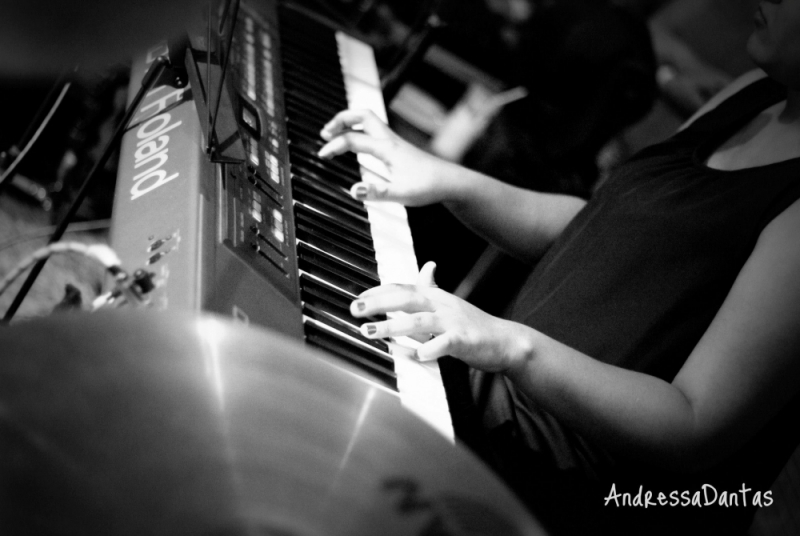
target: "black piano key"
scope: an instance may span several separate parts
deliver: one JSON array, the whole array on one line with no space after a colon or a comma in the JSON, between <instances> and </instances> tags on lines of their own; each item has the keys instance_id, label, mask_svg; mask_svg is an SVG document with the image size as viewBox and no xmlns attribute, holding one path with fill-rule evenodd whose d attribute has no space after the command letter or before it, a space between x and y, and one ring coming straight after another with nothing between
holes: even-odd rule
<instances>
[{"instance_id":1,"label":"black piano key","mask_svg":"<svg viewBox=\"0 0 800 536\"><path fill-rule=\"evenodd\" d=\"M337 161L336 159L325 159L318 157L316 153L310 152L305 150L301 147L295 147L294 151L290 145L290 159L297 159L298 163L302 162L306 167L311 166L317 170L337 175L341 180L346 181L351 185L362 181L360 170L351 168L346 162Z\"/></svg>"},{"instance_id":2,"label":"black piano key","mask_svg":"<svg viewBox=\"0 0 800 536\"><path fill-rule=\"evenodd\" d=\"M332 30L324 27L315 31L309 30L307 22L303 22L299 25L295 26L291 24L282 28L288 31L282 32L282 45L304 53L323 57L327 59L334 57L338 51L336 44L336 37Z\"/></svg>"},{"instance_id":3,"label":"black piano key","mask_svg":"<svg viewBox=\"0 0 800 536\"><path fill-rule=\"evenodd\" d=\"M375 252L371 235L366 235L344 226L340 223L317 211L300 203L296 203L294 207L295 211L295 220L297 226L304 225L314 230L336 236L342 242L356 248L360 251L370 254L374 258Z\"/></svg>"},{"instance_id":4,"label":"black piano key","mask_svg":"<svg viewBox=\"0 0 800 536\"><path fill-rule=\"evenodd\" d=\"M312 142L323 144L328 143L320 137L320 132L324 124L318 128L306 122L297 121L289 117L286 123L289 138L298 137L306 139ZM348 162L348 165L352 165L356 169L360 166L356 154L349 152L335 157L337 159Z\"/></svg>"},{"instance_id":5,"label":"black piano key","mask_svg":"<svg viewBox=\"0 0 800 536\"><path fill-rule=\"evenodd\" d=\"M289 141L299 148L303 150L300 156L304 156L307 152L312 152L316 155L326 142L321 138L311 136L300 127L295 124L291 126L287 125L289 132ZM361 168L361 164L355 154L349 152L338 155L326 161L337 162L346 169L358 170L360 176Z\"/></svg>"},{"instance_id":6,"label":"black piano key","mask_svg":"<svg viewBox=\"0 0 800 536\"><path fill-rule=\"evenodd\" d=\"M299 101L292 98L286 95L285 103L288 120L302 125L307 129L319 133L324 126L333 117L326 114L319 113L314 110L310 110Z\"/></svg>"},{"instance_id":7,"label":"black piano key","mask_svg":"<svg viewBox=\"0 0 800 536\"><path fill-rule=\"evenodd\" d=\"M358 257L338 255L334 248L327 247L325 244L319 245L302 240L298 240L298 246L315 255L318 260L324 260L337 268L340 273L355 277L356 273L365 282L374 286L380 285L380 280L378 274L376 265L364 262ZM355 257L355 262L351 261Z\"/></svg>"},{"instance_id":8,"label":"black piano key","mask_svg":"<svg viewBox=\"0 0 800 536\"><path fill-rule=\"evenodd\" d=\"M314 79L306 79L291 72L284 72L284 86L286 91L296 95L301 94L318 105L320 109L332 107L338 111L340 111L348 106L345 93L332 88L329 88Z\"/></svg>"},{"instance_id":9,"label":"black piano key","mask_svg":"<svg viewBox=\"0 0 800 536\"><path fill-rule=\"evenodd\" d=\"M309 295L309 300L304 299L303 312L304 315L330 327L343 332L358 340L363 344L387 353L389 352L389 346L385 341L378 339L370 339L365 337L361 334L360 327L364 322L353 322L357 320L348 314L343 315L324 302Z\"/></svg>"},{"instance_id":10,"label":"black piano key","mask_svg":"<svg viewBox=\"0 0 800 536\"><path fill-rule=\"evenodd\" d=\"M289 139L299 141L313 148L315 155L326 142L320 137L318 133L311 133L301 125L287 123L287 129L289 133ZM356 155L350 151L341 155L334 156L333 161L338 162L347 167L354 170L360 169L360 164Z\"/></svg>"},{"instance_id":11,"label":"black piano key","mask_svg":"<svg viewBox=\"0 0 800 536\"><path fill-rule=\"evenodd\" d=\"M312 93L302 88L293 87L295 88L288 88L285 94L287 100L291 100L297 102L307 114L312 109L315 113L317 118L322 117L332 118L337 113L348 107L345 105L338 105L334 103L322 101Z\"/></svg>"},{"instance_id":12,"label":"black piano key","mask_svg":"<svg viewBox=\"0 0 800 536\"><path fill-rule=\"evenodd\" d=\"M302 121L290 120L286 122L288 139L304 145L308 147L306 150L311 152L316 156L320 148L328 142L320 137L320 131L324 124L318 128L318 126L309 121ZM333 157L333 162L338 162L347 169L360 173L360 163L356 154L352 152L348 152ZM330 161L326 159L323 161Z\"/></svg>"},{"instance_id":13,"label":"black piano key","mask_svg":"<svg viewBox=\"0 0 800 536\"><path fill-rule=\"evenodd\" d=\"M303 176L309 180L323 184L333 188L338 188L344 191L349 192L354 183L350 179L320 167L310 162L305 162L302 155L297 155L291 162L290 172L295 175Z\"/></svg>"},{"instance_id":14,"label":"black piano key","mask_svg":"<svg viewBox=\"0 0 800 536\"><path fill-rule=\"evenodd\" d=\"M304 154L298 153L291 157L291 165L290 170L294 170L296 174L303 174L310 179L329 186L333 188L340 188L349 192L353 185L356 184L351 177L345 176L306 158Z\"/></svg>"},{"instance_id":15,"label":"black piano key","mask_svg":"<svg viewBox=\"0 0 800 536\"><path fill-rule=\"evenodd\" d=\"M305 292L309 292L339 308L345 310L349 310L349 306L352 301L358 297L344 290L317 279L305 273L300 273L300 288Z\"/></svg>"},{"instance_id":16,"label":"black piano key","mask_svg":"<svg viewBox=\"0 0 800 536\"><path fill-rule=\"evenodd\" d=\"M374 274L369 273L353 265L347 263L322 250L319 250L304 243L300 242L297 249L299 258L305 261L307 266L312 266L330 274L334 274L349 281L352 285L349 290L354 288L361 289L354 293L359 294L380 284L379 278ZM309 269L309 273L315 273L313 269Z\"/></svg>"},{"instance_id":17,"label":"black piano key","mask_svg":"<svg viewBox=\"0 0 800 536\"><path fill-rule=\"evenodd\" d=\"M321 264L315 256L303 255L298 255L298 265L300 269L332 286L333 286L355 297L357 297L373 286L355 280L347 274L343 275L340 271L331 271L328 266Z\"/></svg>"},{"instance_id":18,"label":"black piano key","mask_svg":"<svg viewBox=\"0 0 800 536\"><path fill-rule=\"evenodd\" d=\"M304 239L314 244L325 243L333 245L338 250L346 251L348 254L358 256L368 262L375 263L375 253L371 243L352 240L351 237L344 237L332 231L327 228L316 225L310 225L304 221L299 221L295 227L298 231L302 231L305 237Z\"/></svg>"},{"instance_id":19,"label":"black piano key","mask_svg":"<svg viewBox=\"0 0 800 536\"><path fill-rule=\"evenodd\" d=\"M364 358L377 366L389 371L394 372L394 360L388 352L374 346L365 342L363 337L354 337L349 328L344 328L339 326L334 322L329 323L320 321L312 316L305 315L304 323L308 335L308 328L316 329L343 342L350 348L361 351Z\"/></svg>"},{"instance_id":20,"label":"black piano key","mask_svg":"<svg viewBox=\"0 0 800 536\"><path fill-rule=\"evenodd\" d=\"M358 340L364 344L371 346L370 339L364 338L361 334L358 326L349 322L345 319L335 315L332 315L323 310L305 302L302 309L303 315L329 327L342 332Z\"/></svg>"},{"instance_id":21,"label":"black piano key","mask_svg":"<svg viewBox=\"0 0 800 536\"><path fill-rule=\"evenodd\" d=\"M286 98L293 98L303 101L306 106L329 114L331 110L340 111L348 106L346 94L345 91L331 90L317 84L314 79L308 80L299 79L291 74L287 74L284 78L285 92ZM325 76L323 73L317 76Z\"/></svg>"},{"instance_id":22,"label":"black piano key","mask_svg":"<svg viewBox=\"0 0 800 536\"><path fill-rule=\"evenodd\" d=\"M314 190L299 182L294 185L293 194L294 199L323 213L335 219L346 226L365 233L371 233L371 228L366 211L356 211L347 206L320 195Z\"/></svg>"},{"instance_id":23,"label":"black piano key","mask_svg":"<svg viewBox=\"0 0 800 536\"><path fill-rule=\"evenodd\" d=\"M315 127L320 123L324 125L326 121L330 119L330 111L321 110L317 107L315 102L298 92L284 92L284 99L288 109L291 110L287 115L295 119L304 121Z\"/></svg>"},{"instance_id":24,"label":"black piano key","mask_svg":"<svg viewBox=\"0 0 800 536\"><path fill-rule=\"evenodd\" d=\"M318 156L318 149L315 149L313 143L302 143L304 139L298 138L299 144L296 152L307 159L314 162L323 167L343 175L353 180L361 181L361 171L360 164L355 155L343 155L332 158L322 158Z\"/></svg>"},{"instance_id":25,"label":"black piano key","mask_svg":"<svg viewBox=\"0 0 800 536\"><path fill-rule=\"evenodd\" d=\"M299 175L293 175L293 186L296 191L303 192L322 202L363 221L369 224L368 213L365 206L341 200L344 194L328 188L323 184L308 180ZM315 201L314 205L318 204Z\"/></svg>"},{"instance_id":26,"label":"black piano key","mask_svg":"<svg viewBox=\"0 0 800 536\"><path fill-rule=\"evenodd\" d=\"M311 104L319 110L329 112L333 109L334 113L346 108L348 104L345 95L340 93L327 91L313 80L302 80L288 73L284 78L284 86L287 93L304 100Z\"/></svg>"},{"instance_id":27,"label":"black piano key","mask_svg":"<svg viewBox=\"0 0 800 536\"><path fill-rule=\"evenodd\" d=\"M320 130L312 129L309 124L291 120L287 120L286 124L287 130L287 134L290 139L301 139L318 147L319 148L327 142L320 137Z\"/></svg>"},{"instance_id":28,"label":"black piano key","mask_svg":"<svg viewBox=\"0 0 800 536\"><path fill-rule=\"evenodd\" d=\"M322 76L338 81L343 79L339 64L339 59L335 56L328 56L310 53L298 47L288 46L285 42L281 54L282 66L284 71L290 70L295 66L305 66L305 68L316 72L318 76Z\"/></svg>"},{"instance_id":29,"label":"black piano key","mask_svg":"<svg viewBox=\"0 0 800 536\"><path fill-rule=\"evenodd\" d=\"M315 304L326 303L325 308L335 311L340 311L342 316L348 316L350 304L357 296L350 295L342 290L327 284L323 281L314 279L307 274L302 274L300 278L300 285L303 296L310 297L309 299L313 299ZM375 315L358 319L353 319L359 322L375 322L384 321L388 318L384 315Z\"/></svg>"},{"instance_id":30,"label":"black piano key","mask_svg":"<svg viewBox=\"0 0 800 536\"><path fill-rule=\"evenodd\" d=\"M287 93L285 96L285 103L289 120L295 121L302 124L307 128L319 132L327 122L331 120L333 116L328 112L317 110L314 106L296 96Z\"/></svg>"},{"instance_id":31,"label":"black piano key","mask_svg":"<svg viewBox=\"0 0 800 536\"><path fill-rule=\"evenodd\" d=\"M306 125L312 130L318 132L334 115L348 106L338 107L319 107L318 103L309 98L301 92L285 92L284 99L287 109L287 115L289 119L301 122Z\"/></svg>"},{"instance_id":32,"label":"black piano key","mask_svg":"<svg viewBox=\"0 0 800 536\"><path fill-rule=\"evenodd\" d=\"M343 358L348 362L365 371L393 390L397 391L397 377L393 369L393 364L385 363L383 359L368 351L357 347L313 325L306 324L305 329L307 342L313 346L318 347Z\"/></svg>"},{"instance_id":33,"label":"black piano key","mask_svg":"<svg viewBox=\"0 0 800 536\"><path fill-rule=\"evenodd\" d=\"M306 175L303 171L296 168L292 168L291 176L294 184L302 183L307 187L319 192L319 193L341 205L348 207L350 210L360 214L367 214L365 205L351 196L348 189L326 183L312 176Z\"/></svg>"},{"instance_id":34,"label":"black piano key","mask_svg":"<svg viewBox=\"0 0 800 536\"><path fill-rule=\"evenodd\" d=\"M283 32L283 42L289 42L294 46L300 47L302 46L311 49L319 49L325 51L330 49L332 43L336 44L335 32L330 28L306 17L296 17L281 15L281 30L287 30Z\"/></svg>"},{"instance_id":35,"label":"black piano key","mask_svg":"<svg viewBox=\"0 0 800 536\"><path fill-rule=\"evenodd\" d=\"M320 237L319 235L309 232L304 229L296 228L296 235L298 240L305 242L317 248L328 252L332 255L378 278L378 266L374 259L368 259L352 251L352 250Z\"/></svg>"},{"instance_id":36,"label":"black piano key","mask_svg":"<svg viewBox=\"0 0 800 536\"><path fill-rule=\"evenodd\" d=\"M346 96L346 88L343 77L340 71L339 76L327 77L321 77L319 72L302 64L292 64L286 66L285 73L288 69L294 76L303 77L332 91L339 95Z\"/></svg>"},{"instance_id":37,"label":"black piano key","mask_svg":"<svg viewBox=\"0 0 800 536\"><path fill-rule=\"evenodd\" d=\"M296 204L301 204L313 211L325 221L335 224L337 230L343 228L348 230L352 234L360 235L370 241L372 237L370 224L359 219L353 218L347 214L337 210L332 207L324 205L312 198L301 192L295 192L294 199Z\"/></svg>"},{"instance_id":38,"label":"black piano key","mask_svg":"<svg viewBox=\"0 0 800 536\"><path fill-rule=\"evenodd\" d=\"M336 44L336 39L331 30L325 30L314 34L289 26L283 28L281 42L283 50L290 50L303 55L308 55L321 58L328 60L335 58L338 51Z\"/></svg>"},{"instance_id":39,"label":"black piano key","mask_svg":"<svg viewBox=\"0 0 800 536\"><path fill-rule=\"evenodd\" d=\"M286 67L299 66L325 74L328 78L337 81L343 77L339 68L338 47L335 38L322 46L317 46L299 41L290 32L286 32L287 39L282 39L282 59Z\"/></svg>"},{"instance_id":40,"label":"black piano key","mask_svg":"<svg viewBox=\"0 0 800 536\"><path fill-rule=\"evenodd\" d=\"M300 269L322 280L355 296L358 296L375 285L366 284L357 280L350 274L342 270L331 270L331 264L325 262L317 256L305 254L298 254L298 265Z\"/></svg>"},{"instance_id":41,"label":"black piano key","mask_svg":"<svg viewBox=\"0 0 800 536\"><path fill-rule=\"evenodd\" d=\"M316 141L311 141L301 137L297 137L289 136L288 142L290 154L294 151L295 152L301 151L305 154L310 154L314 155L318 153L323 144L322 140Z\"/></svg>"},{"instance_id":42,"label":"black piano key","mask_svg":"<svg viewBox=\"0 0 800 536\"><path fill-rule=\"evenodd\" d=\"M286 124L289 135L298 135L302 134L311 139L317 138L321 140L320 134L321 128L316 128L316 126L307 121L300 121L295 119L292 114L288 114L286 120Z\"/></svg>"},{"instance_id":43,"label":"black piano key","mask_svg":"<svg viewBox=\"0 0 800 536\"><path fill-rule=\"evenodd\" d=\"M283 70L283 81L286 95L297 95L302 91L304 94L304 99L312 103L320 101L320 99L330 106L336 106L347 105L347 92L345 87L339 87L339 82L326 83L319 80L330 78L331 74L321 71L315 66L308 67L316 71L313 76L307 75L306 73L294 68L288 68Z\"/></svg>"},{"instance_id":44,"label":"black piano key","mask_svg":"<svg viewBox=\"0 0 800 536\"><path fill-rule=\"evenodd\" d=\"M334 33L330 28L317 26L313 28L306 21L288 22L284 21L280 24L282 28L281 41L284 50L288 48L294 51L327 59L336 58L338 50L336 38Z\"/></svg>"}]
</instances>

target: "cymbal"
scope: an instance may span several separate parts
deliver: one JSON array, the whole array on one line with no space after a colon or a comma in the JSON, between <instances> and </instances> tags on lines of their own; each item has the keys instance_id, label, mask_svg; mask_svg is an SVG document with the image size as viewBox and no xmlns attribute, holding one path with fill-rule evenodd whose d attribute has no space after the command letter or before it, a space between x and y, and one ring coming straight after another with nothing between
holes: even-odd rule
<instances>
[{"instance_id":1,"label":"cymbal","mask_svg":"<svg viewBox=\"0 0 800 536\"><path fill-rule=\"evenodd\" d=\"M402 407L395 396L333 364L332 359L269 331L241 326L217 317L130 311L109 313L61 315L0 329L0 530L5 535L236 535L485 534L522 535L545 534L525 509L492 473L466 450L452 445Z\"/></svg>"}]
</instances>

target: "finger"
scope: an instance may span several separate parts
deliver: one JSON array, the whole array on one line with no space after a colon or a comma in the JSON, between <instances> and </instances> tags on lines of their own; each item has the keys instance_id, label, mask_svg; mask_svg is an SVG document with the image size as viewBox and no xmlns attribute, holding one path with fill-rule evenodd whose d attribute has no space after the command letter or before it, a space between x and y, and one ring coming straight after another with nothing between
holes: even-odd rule
<instances>
[{"instance_id":1,"label":"finger","mask_svg":"<svg viewBox=\"0 0 800 536\"><path fill-rule=\"evenodd\" d=\"M450 355L451 336L446 332L436 337L435 337L428 342L420 346L417 350L417 358L423 362L432 361L444 356Z\"/></svg>"},{"instance_id":2,"label":"finger","mask_svg":"<svg viewBox=\"0 0 800 536\"><path fill-rule=\"evenodd\" d=\"M366 133L373 135L386 136L389 130L388 126L375 115L373 111L360 109L362 110L345 110L335 115L321 130L320 136L327 141L348 130L358 127L362 128Z\"/></svg>"},{"instance_id":3,"label":"finger","mask_svg":"<svg viewBox=\"0 0 800 536\"><path fill-rule=\"evenodd\" d=\"M379 139L367 134L352 131L348 131L335 137L325 144L318 152L318 156L322 158L329 158L343 154L349 151L357 153L364 153L372 155L382 160L386 158L387 140Z\"/></svg>"},{"instance_id":4,"label":"finger","mask_svg":"<svg viewBox=\"0 0 800 536\"><path fill-rule=\"evenodd\" d=\"M442 290L437 287L396 283L389 283L371 288L359 294L358 299L390 294L400 291L416 292L433 302L445 304L452 304L452 300L461 300L448 292Z\"/></svg>"},{"instance_id":5,"label":"finger","mask_svg":"<svg viewBox=\"0 0 800 536\"><path fill-rule=\"evenodd\" d=\"M368 183L362 182L352 185L350 192L351 196L356 199L361 201L378 200L391 200L393 196L391 185L388 183Z\"/></svg>"},{"instance_id":6,"label":"finger","mask_svg":"<svg viewBox=\"0 0 800 536\"><path fill-rule=\"evenodd\" d=\"M433 304L426 296L416 290L403 289L399 289L394 292L387 292L360 298L352 303L350 308L351 314L356 317L362 317L398 311L409 313L416 313L436 310Z\"/></svg>"},{"instance_id":7,"label":"finger","mask_svg":"<svg viewBox=\"0 0 800 536\"><path fill-rule=\"evenodd\" d=\"M360 329L363 335L368 338L375 339L405 336L420 334L425 334L438 333L442 331L437 317L434 313L426 312L396 317L383 322L367 323L363 324Z\"/></svg>"},{"instance_id":8,"label":"finger","mask_svg":"<svg viewBox=\"0 0 800 536\"><path fill-rule=\"evenodd\" d=\"M425 263L421 269L417 278L417 285L422 286L433 287L437 287L434 277L435 271L437 266L435 262L431 261Z\"/></svg>"},{"instance_id":9,"label":"finger","mask_svg":"<svg viewBox=\"0 0 800 536\"><path fill-rule=\"evenodd\" d=\"M359 294L358 298L361 298L386 294L403 289L411 290L412 291L416 289L415 285L396 283L389 283L374 287L373 287Z\"/></svg>"}]
</instances>

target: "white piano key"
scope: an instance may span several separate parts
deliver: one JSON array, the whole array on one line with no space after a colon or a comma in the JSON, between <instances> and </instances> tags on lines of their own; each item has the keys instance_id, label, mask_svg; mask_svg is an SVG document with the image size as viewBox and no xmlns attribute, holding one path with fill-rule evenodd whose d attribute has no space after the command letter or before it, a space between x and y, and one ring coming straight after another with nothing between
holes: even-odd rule
<instances>
[{"instance_id":1,"label":"white piano key","mask_svg":"<svg viewBox=\"0 0 800 536\"><path fill-rule=\"evenodd\" d=\"M339 48L340 61L343 71L348 103L355 108L370 110L385 122L389 122L382 94L379 75L375 66L374 54L369 46L339 32L336 36ZM358 154L359 163L367 169L384 178L391 176L382 161L370 155Z\"/></svg>"},{"instance_id":2,"label":"white piano key","mask_svg":"<svg viewBox=\"0 0 800 536\"><path fill-rule=\"evenodd\" d=\"M434 361L423 363L418 361L415 357L415 348L419 343L406 337L400 337L396 343L390 343L390 351L394 359L398 385L403 405L416 414L453 443L455 436L438 363Z\"/></svg>"},{"instance_id":3,"label":"white piano key","mask_svg":"<svg viewBox=\"0 0 800 536\"><path fill-rule=\"evenodd\" d=\"M341 32L336 32L336 38L339 50L340 62L344 75L365 85L380 90L381 85L373 51L370 46L347 35ZM381 107L383 109L383 101L381 97ZM385 109L382 116L385 118Z\"/></svg>"},{"instance_id":4,"label":"white piano key","mask_svg":"<svg viewBox=\"0 0 800 536\"><path fill-rule=\"evenodd\" d=\"M449 411L441 375L437 362L422 363L415 359L415 349L420 343L403 336L389 346L394 358L401 403L452 442L455 436ZM382 283L396 283L415 284L418 276L418 267L405 208L397 203L365 203L371 225L379 277ZM370 47L343 34L337 33L340 60L343 70L348 102L352 108L369 109L384 121L388 121L373 53ZM382 161L369 155L359 154L358 160L362 168L362 178L365 182L380 183L391 179L391 175Z\"/></svg>"}]
</instances>

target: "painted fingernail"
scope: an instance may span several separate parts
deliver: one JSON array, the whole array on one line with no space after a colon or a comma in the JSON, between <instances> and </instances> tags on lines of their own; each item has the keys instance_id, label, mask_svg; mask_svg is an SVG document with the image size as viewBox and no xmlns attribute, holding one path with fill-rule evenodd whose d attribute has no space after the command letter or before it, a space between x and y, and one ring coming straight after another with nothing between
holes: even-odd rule
<instances>
[{"instance_id":1,"label":"painted fingernail","mask_svg":"<svg viewBox=\"0 0 800 536\"><path fill-rule=\"evenodd\" d=\"M377 331L376 325L368 324L364 327L366 327L367 334L370 336L374 335Z\"/></svg>"},{"instance_id":2,"label":"painted fingernail","mask_svg":"<svg viewBox=\"0 0 800 536\"><path fill-rule=\"evenodd\" d=\"M354 192L354 197L359 200L365 200L369 191L367 186L363 184L360 184L355 187Z\"/></svg>"},{"instance_id":3,"label":"painted fingernail","mask_svg":"<svg viewBox=\"0 0 800 536\"><path fill-rule=\"evenodd\" d=\"M363 312L365 309L366 308L366 304L362 301L356 301L355 304L356 309Z\"/></svg>"}]
</instances>

